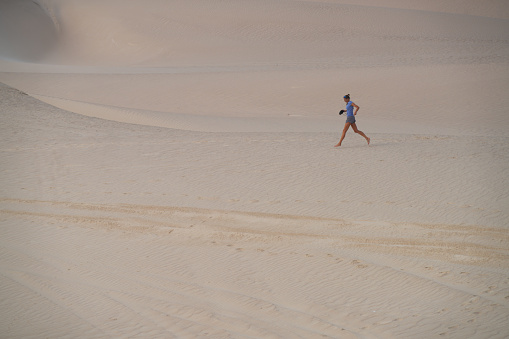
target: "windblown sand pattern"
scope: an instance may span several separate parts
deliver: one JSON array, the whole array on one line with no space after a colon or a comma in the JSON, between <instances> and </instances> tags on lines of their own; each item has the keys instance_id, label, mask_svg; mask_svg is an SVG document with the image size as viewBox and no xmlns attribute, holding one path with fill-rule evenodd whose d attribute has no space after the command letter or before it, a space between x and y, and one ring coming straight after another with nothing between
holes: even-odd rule
<instances>
[{"instance_id":1,"label":"windblown sand pattern","mask_svg":"<svg viewBox=\"0 0 509 339\"><path fill-rule=\"evenodd\" d=\"M0 7L0 337L13 338L508 338L509 322L509 113L509 7L505 1L442 1L360 0L354 1L240 0L233 1L5 0ZM370 146L350 129L341 148L335 148L346 118L337 116L347 92L360 107L357 126L372 138Z\"/></svg>"}]
</instances>

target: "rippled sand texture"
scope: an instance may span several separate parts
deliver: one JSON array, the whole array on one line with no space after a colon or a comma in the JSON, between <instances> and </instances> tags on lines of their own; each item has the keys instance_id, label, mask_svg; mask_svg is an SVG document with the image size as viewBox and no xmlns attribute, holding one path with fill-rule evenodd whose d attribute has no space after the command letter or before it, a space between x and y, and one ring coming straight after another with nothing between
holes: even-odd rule
<instances>
[{"instance_id":1,"label":"rippled sand texture","mask_svg":"<svg viewBox=\"0 0 509 339\"><path fill-rule=\"evenodd\" d=\"M509 7L505 1L340 1L248 0L226 1L15 0L0 3L0 179L0 337L13 338L509 338L509 164L508 114ZM341 148L334 148L346 118L337 116L347 92L360 107L357 126L371 137L371 145L350 130Z\"/></svg>"}]
</instances>

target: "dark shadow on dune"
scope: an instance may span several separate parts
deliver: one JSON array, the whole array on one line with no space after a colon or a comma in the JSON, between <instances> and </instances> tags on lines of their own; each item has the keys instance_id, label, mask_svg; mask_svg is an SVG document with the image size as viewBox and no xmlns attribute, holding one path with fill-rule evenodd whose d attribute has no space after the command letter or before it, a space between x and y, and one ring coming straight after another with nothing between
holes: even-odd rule
<instances>
[{"instance_id":1,"label":"dark shadow on dune","mask_svg":"<svg viewBox=\"0 0 509 339\"><path fill-rule=\"evenodd\" d=\"M28 62L41 62L49 52L55 48L57 40L57 32L53 21L43 8L35 1L23 0L0 0L0 58Z\"/></svg>"}]
</instances>

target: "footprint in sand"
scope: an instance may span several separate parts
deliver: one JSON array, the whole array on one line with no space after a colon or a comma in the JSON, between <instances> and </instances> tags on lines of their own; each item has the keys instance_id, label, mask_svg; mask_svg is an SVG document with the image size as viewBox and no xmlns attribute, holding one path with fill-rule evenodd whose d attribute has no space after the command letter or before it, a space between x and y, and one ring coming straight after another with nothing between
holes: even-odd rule
<instances>
[{"instance_id":1,"label":"footprint in sand","mask_svg":"<svg viewBox=\"0 0 509 339\"><path fill-rule=\"evenodd\" d=\"M488 294L493 294L493 290L498 286L489 286L487 290L483 291L483 293Z\"/></svg>"},{"instance_id":2,"label":"footprint in sand","mask_svg":"<svg viewBox=\"0 0 509 339\"><path fill-rule=\"evenodd\" d=\"M357 265L358 268L364 268L368 267L368 265L362 264L361 261L357 260L353 260L351 263L355 265Z\"/></svg>"},{"instance_id":3,"label":"footprint in sand","mask_svg":"<svg viewBox=\"0 0 509 339\"><path fill-rule=\"evenodd\" d=\"M479 301L480 298L477 296L475 297L474 297L461 304L463 306L467 306L472 304L478 301Z\"/></svg>"}]
</instances>

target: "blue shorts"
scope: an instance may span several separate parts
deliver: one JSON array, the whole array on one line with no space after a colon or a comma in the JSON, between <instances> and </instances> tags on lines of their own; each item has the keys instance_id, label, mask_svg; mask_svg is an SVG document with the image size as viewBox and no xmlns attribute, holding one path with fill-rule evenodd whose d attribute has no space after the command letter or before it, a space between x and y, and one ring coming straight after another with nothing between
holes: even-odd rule
<instances>
[{"instance_id":1,"label":"blue shorts","mask_svg":"<svg viewBox=\"0 0 509 339\"><path fill-rule=\"evenodd\" d=\"M350 123L352 124L356 122L355 117L356 116L347 116L346 123Z\"/></svg>"}]
</instances>

